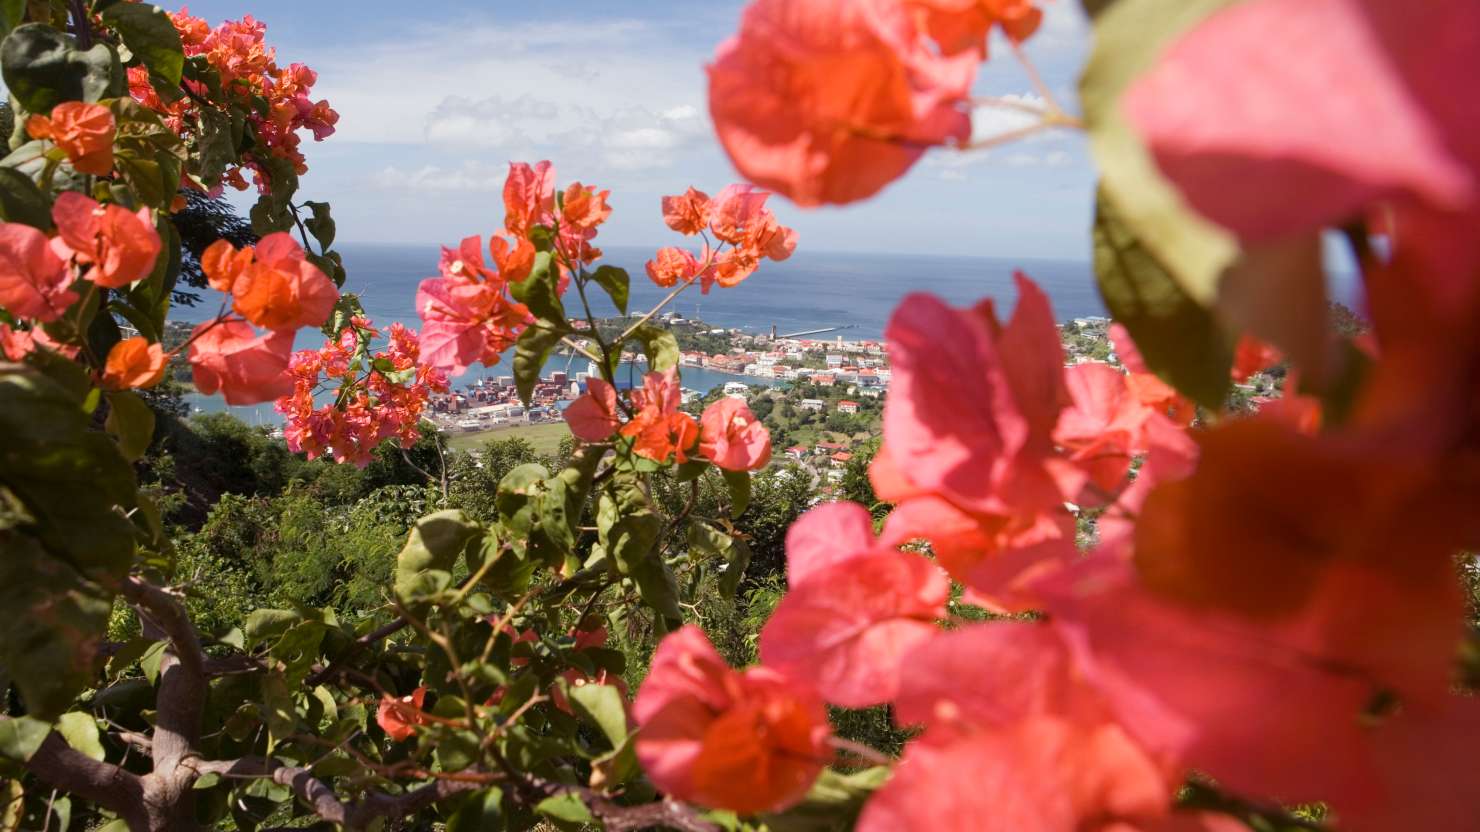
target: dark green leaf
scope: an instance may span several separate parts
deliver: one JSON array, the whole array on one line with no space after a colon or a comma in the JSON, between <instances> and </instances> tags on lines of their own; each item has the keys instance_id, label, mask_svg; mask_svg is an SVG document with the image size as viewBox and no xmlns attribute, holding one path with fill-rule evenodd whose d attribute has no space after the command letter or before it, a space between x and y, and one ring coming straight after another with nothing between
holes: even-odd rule
<instances>
[{"instance_id":1,"label":"dark green leaf","mask_svg":"<svg viewBox=\"0 0 1480 832\"><path fill-rule=\"evenodd\" d=\"M731 505L731 518L738 518L743 515L749 505L751 496L751 474L746 471L734 471L726 469L719 469L729 489Z\"/></svg>"},{"instance_id":2,"label":"dark green leaf","mask_svg":"<svg viewBox=\"0 0 1480 832\"><path fill-rule=\"evenodd\" d=\"M11 94L28 113L49 114L56 104L71 100L94 102L104 98L125 94L124 75L117 53L107 44L99 43L84 51L77 49L74 39L45 24L27 23L12 30L0 45L0 72Z\"/></svg>"},{"instance_id":3,"label":"dark green leaf","mask_svg":"<svg viewBox=\"0 0 1480 832\"><path fill-rule=\"evenodd\" d=\"M1233 353L1232 340L1222 330L1211 311L1192 299L1121 221L1116 206L1103 189L1098 196L1094 238L1095 269L1099 287L1108 311L1129 330L1149 369L1196 402L1215 410L1223 408L1229 387Z\"/></svg>"},{"instance_id":4,"label":"dark green leaf","mask_svg":"<svg viewBox=\"0 0 1480 832\"><path fill-rule=\"evenodd\" d=\"M649 323L637 328L633 335L642 345L646 357L649 372L662 372L679 364L680 352L676 338L672 333L661 327Z\"/></svg>"},{"instance_id":5,"label":"dark green leaf","mask_svg":"<svg viewBox=\"0 0 1480 832\"><path fill-rule=\"evenodd\" d=\"M720 579L719 589L723 597L732 600L735 596L752 556L751 550L747 542L738 539L733 542L725 568Z\"/></svg>"},{"instance_id":6,"label":"dark green leaf","mask_svg":"<svg viewBox=\"0 0 1480 832\"><path fill-rule=\"evenodd\" d=\"M160 120L159 116L127 96L108 102L118 127L115 142L115 167L125 180L134 190L140 202L160 209L171 203L177 193L187 157L186 150L178 135Z\"/></svg>"},{"instance_id":7,"label":"dark green leaf","mask_svg":"<svg viewBox=\"0 0 1480 832\"><path fill-rule=\"evenodd\" d=\"M105 429L117 439L119 451L125 459L132 462L141 458L147 450L153 438L155 422L154 412L142 398L130 391L117 391L106 394L110 409L105 422Z\"/></svg>"},{"instance_id":8,"label":"dark green leaf","mask_svg":"<svg viewBox=\"0 0 1480 832\"><path fill-rule=\"evenodd\" d=\"M540 373L552 350L560 341L563 336L560 330L547 329L542 326L530 326L520 336L516 343L513 364L513 372L517 391L526 408L530 403L533 389L539 381Z\"/></svg>"},{"instance_id":9,"label":"dark green leaf","mask_svg":"<svg viewBox=\"0 0 1480 832\"><path fill-rule=\"evenodd\" d=\"M30 714L42 719L54 719L71 707L76 697L96 678L94 665L112 605L112 593L84 577L63 560L48 555L34 538L14 530L0 531L0 587L0 608L6 611L0 619L0 666L25 669L14 680Z\"/></svg>"},{"instance_id":10,"label":"dark green leaf","mask_svg":"<svg viewBox=\"0 0 1480 832\"><path fill-rule=\"evenodd\" d=\"M168 15L159 7L142 3L119 3L108 8L102 15L103 22L118 32L127 47L146 67L172 85L178 85L181 80L184 58L179 34Z\"/></svg>"},{"instance_id":11,"label":"dark green leaf","mask_svg":"<svg viewBox=\"0 0 1480 832\"><path fill-rule=\"evenodd\" d=\"M619 312L623 315L627 314L630 284L630 278L628 272L624 269L608 265L601 265L590 277L607 292Z\"/></svg>"},{"instance_id":12,"label":"dark green leaf","mask_svg":"<svg viewBox=\"0 0 1480 832\"><path fill-rule=\"evenodd\" d=\"M27 0L0 0L0 37L2 37L24 20L26 10Z\"/></svg>"},{"instance_id":13,"label":"dark green leaf","mask_svg":"<svg viewBox=\"0 0 1480 832\"><path fill-rule=\"evenodd\" d=\"M649 560L662 528L662 520L648 505L640 490L629 481L602 493L597 510L598 541L622 575L634 575L638 567Z\"/></svg>"},{"instance_id":14,"label":"dark green leaf","mask_svg":"<svg viewBox=\"0 0 1480 832\"><path fill-rule=\"evenodd\" d=\"M19 222L49 232L52 227L49 204L44 194L30 177L12 168L0 167L0 218L7 222Z\"/></svg>"},{"instance_id":15,"label":"dark green leaf","mask_svg":"<svg viewBox=\"0 0 1480 832\"><path fill-rule=\"evenodd\" d=\"M397 560L395 589L398 597L404 602L415 602L441 591L450 583L451 574L457 559L470 544L476 544L484 533L482 527L459 510L444 510L418 520Z\"/></svg>"},{"instance_id":16,"label":"dark green leaf","mask_svg":"<svg viewBox=\"0 0 1480 832\"><path fill-rule=\"evenodd\" d=\"M222 111L212 108L199 108L199 121L196 142L197 176L210 188L219 183L228 166L237 159L237 148L233 136L233 123L231 117Z\"/></svg>"},{"instance_id":17,"label":"dark green leaf","mask_svg":"<svg viewBox=\"0 0 1480 832\"><path fill-rule=\"evenodd\" d=\"M682 613L678 603L678 590L675 576L667 564L660 557L651 557L644 560L633 569L632 577L644 602L675 626L682 622Z\"/></svg>"},{"instance_id":18,"label":"dark green leaf","mask_svg":"<svg viewBox=\"0 0 1480 832\"><path fill-rule=\"evenodd\" d=\"M331 207L327 202L306 201L303 205L312 211L312 217L306 220L304 224L309 232L320 245L321 250L327 250L332 246L336 233L336 225L331 215Z\"/></svg>"},{"instance_id":19,"label":"dark green leaf","mask_svg":"<svg viewBox=\"0 0 1480 832\"><path fill-rule=\"evenodd\" d=\"M365 312L357 294L353 293L341 293L328 319L324 324L321 331L329 338L337 338L339 333L350 324L353 317L363 317Z\"/></svg>"},{"instance_id":20,"label":"dark green leaf","mask_svg":"<svg viewBox=\"0 0 1480 832\"><path fill-rule=\"evenodd\" d=\"M486 790L478 792L468 798L447 823L446 832L502 832L505 828L504 816L501 808L502 800L502 791L495 786Z\"/></svg>"},{"instance_id":21,"label":"dark green leaf","mask_svg":"<svg viewBox=\"0 0 1480 832\"><path fill-rule=\"evenodd\" d=\"M106 434L91 430L80 402L60 386L33 369L11 366L0 372L0 435L6 438L0 446L0 483L14 491L36 522L32 530L48 551L67 559L78 569L110 578L122 577L132 563L134 544L133 526L116 508L130 509L134 507L136 486L133 471Z\"/></svg>"},{"instance_id":22,"label":"dark green leaf","mask_svg":"<svg viewBox=\"0 0 1480 832\"><path fill-rule=\"evenodd\" d=\"M566 314L558 292L559 270L550 252L537 252L531 273L523 280L509 284L513 298L528 307L535 317L546 323L562 328L566 325Z\"/></svg>"}]
</instances>

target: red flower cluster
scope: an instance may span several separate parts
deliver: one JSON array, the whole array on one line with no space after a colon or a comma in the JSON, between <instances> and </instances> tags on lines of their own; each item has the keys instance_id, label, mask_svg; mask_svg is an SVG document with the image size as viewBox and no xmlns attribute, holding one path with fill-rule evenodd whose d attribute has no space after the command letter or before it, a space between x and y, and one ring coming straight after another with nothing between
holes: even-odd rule
<instances>
[{"instance_id":1,"label":"red flower cluster","mask_svg":"<svg viewBox=\"0 0 1480 832\"><path fill-rule=\"evenodd\" d=\"M526 307L509 297L509 285L526 280L534 267L538 251L532 238L542 232L552 235L552 268L557 269L556 293L562 295L569 281L569 272L599 258L603 252L590 244L612 210L605 202L610 193L576 182L567 187L557 201L554 168L547 160L532 166L526 163L512 163L502 194L506 211L504 227L488 238L492 266L484 258L480 237L466 237L456 250L443 248L439 277L425 279L419 286L416 304L423 322L421 344L425 362L458 375L474 364L494 365L534 319Z\"/></svg>"},{"instance_id":2,"label":"red flower cluster","mask_svg":"<svg viewBox=\"0 0 1480 832\"><path fill-rule=\"evenodd\" d=\"M300 147L300 131L309 130L318 142L333 134L339 116L325 100L313 101L310 96L318 75L309 67L296 63L284 68L277 66L275 50L265 44L265 24L248 16L236 21L226 21L214 29L184 8L170 16L180 36L186 57L202 56L219 75L222 100L215 100L208 85L188 78L182 82L192 94L171 102L164 101L151 84L146 66L134 66L128 72L130 95L146 107L160 114L172 130L188 140L196 135L199 122L197 110L200 106L234 107L245 114L258 140L244 165L254 170L258 189L267 187L258 161L249 157L255 154L287 160L300 176L308 171ZM223 180L241 191L248 186L239 166L227 169ZM265 101L266 113L257 105Z\"/></svg>"},{"instance_id":3,"label":"red flower cluster","mask_svg":"<svg viewBox=\"0 0 1480 832\"><path fill-rule=\"evenodd\" d=\"M1172 812L1173 796L1194 759L1187 744L1149 735L1126 711L1146 689L1100 683L1095 662L1119 657L1081 654L1086 616L1101 611L1101 589L1130 575L1133 543L1123 517L1154 505L1147 492L1193 470L1198 449L1179 423L1138 398L1127 374L1107 364L1065 366L1051 308L1037 285L1018 274L1020 299L1010 319L1001 322L991 302L956 310L925 294L907 296L885 330L894 377L884 415L885 441L871 471L878 495L897 504L878 537L867 509L849 502L817 506L797 521L787 534L787 593L762 631L758 647L764 669L783 677L789 695L855 708L892 704L901 727L922 727L890 783L870 801L859 822L865 830L965 829L997 817L984 828L1049 830L1113 826L1129 830L1218 828L1218 819ZM636 715L660 722L659 743L643 727L637 749L655 783L676 795L739 811L787 804L799 794L790 780L749 784L745 795L696 789L703 754L722 754L720 744L764 749L771 729L748 714L745 701L705 700L715 721L747 721L748 730L720 736L695 716L680 729L666 688L694 675L695 662L682 672L656 664L637 699ZM943 633L952 578L965 585L969 602L1006 610L1047 609L1054 624L988 624ZM1070 502L1108 506L1101 545L1089 559L1078 556ZM929 540L935 560L898 547L910 540Z\"/></svg>"},{"instance_id":4,"label":"red flower cluster","mask_svg":"<svg viewBox=\"0 0 1480 832\"><path fill-rule=\"evenodd\" d=\"M10 330L6 354L13 357L29 353L35 343L51 344L38 325L57 321L81 297L75 288L79 279L104 288L123 288L152 274L162 245L148 208L133 212L115 204L104 204L74 191L58 195L51 212L57 231L55 238L26 224L0 222L0 306L17 320L30 323L31 330Z\"/></svg>"},{"instance_id":5,"label":"red flower cluster","mask_svg":"<svg viewBox=\"0 0 1480 832\"><path fill-rule=\"evenodd\" d=\"M632 439L635 453L660 462L672 459L679 463L686 462L694 452L724 469L738 471L758 470L768 464L771 454L770 434L741 400L722 398L707 407L698 422L679 409L681 394L676 368L646 374L643 388L631 393L632 418L624 423L616 389L602 379L590 379L588 390L565 410L563 415L575 437L587 442L606 442L615 433Z\"/></svg>"},{"instance_id":6,"label":"red flower cluster","mask_svg":"<svg viewBox=\"0 0 1480 832\"><path fill-rule=\"evenodd\" d=\"M683 195L662 197L662 207L665 223L671 228L686 236L705 234L706 244L700 256L680 247L663 247L646 265L646 271L655 284L666 288L700 279L704 294L716 283L727 288L737 285L757 269L762 259L786 260L796 248L797 236L794 230L781 225L765 203L770 194L747 184L731 184L711 200L708 195L691 187ZM711 250L706 232L715 234L716 247Z\"/></svg>"},{"instance_id":7,"label":"red flower cluster","mask_svg":"<svg viewBox=\"0 0 1480 832\"><path fill-rule=\"evenodd\" d=\"M65 152L74 169L81 173L104 176L112 172L114 160L113 146L116 130L116 122L110 110L105 106L74 101L67 101L56 105L49 116L33 115L26 123L27 130L33 138L50 140Z\"/></svg>"},{"instance_id":8,"label":"red flower cluster","mask_svg":"<svg viewBox=\"0 0 1480 832\"><path fill-rule=\"evenodd\" d=\"M257 245L238 250L227 241L219 239L204 252L200 262L211 287L228 294L238 318L227 315L198 325L190 338L189 358L197 388L207 395L220 391L229 404L255 404L291 394L295 384L287 372L295 333L301 327L322 325L331 313L339 295L334 283L307 259L301 246L287 232L267 235ZM259 333L254 324L268 330Z\"/></svg>"},{"instance_id":9,"label":"red flower cluster","mask_svg":"<svg viewBox=\"0 0 1480 832\"><path fill-rule=\"evenodd\" d=\"M447 377L442 371L419 362L420 347L416 333L395 322L389 327L387 348L371 355L368 344L381 335L365 318L355 318L333 339L326 341L322 349L294 352L287 366L294 392L277 400L275 407L285 417L284 436L290 450L307 454L310 460L328 452L338 463L351 462L362 467L370 462L375 448L392 438L408 448L419 438L419 422L432 392L447 392ZM321 378L338 384L334 402L316 407L315 394L321 391Z\"/></svg>"}]
</instances>

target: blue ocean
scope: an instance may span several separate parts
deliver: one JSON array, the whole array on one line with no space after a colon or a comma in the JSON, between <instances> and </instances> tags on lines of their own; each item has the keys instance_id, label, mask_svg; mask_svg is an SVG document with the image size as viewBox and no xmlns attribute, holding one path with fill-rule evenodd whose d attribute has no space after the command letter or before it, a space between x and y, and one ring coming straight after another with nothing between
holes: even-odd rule
<instances>
[{"instance_id":1,"label":"blue ocean","mask_svg":"<svg viewBox=\"0 0 1480 832\"><path fill-rule=\"evenodd\" d=\"M909 292L929 291L961 306L991 295L1007 311L1014 301L1013 271L1020 268L1049 293L1059 320L1104 313L1088 262L814 252L803 249L782 263L767 262L740 286L702 295L695 286L671 307L684 314L721 326L768 333L774 324L779 334L831 327L847 327L823 337L841 335L847 339L879 339L894 305ZM438 246L343 244L340 249L349 276L344 290L358 293L369 315L380 325L397 321L419 327L413 303L418 282L437 273ZM626 268L632 276L630 310L640 313L667 293L647 280L643 265L653 252L645 248L610 247L603 262ZM179 311L184 319L201 318L214 312L214 307ZM617 314L601 292L596 315Z\"/></svg>"},{"instance_id":2,"label":"blue ocean","mask_svg":"<svg viewBox=\"0 0 1480 832\"><path fill-rule=\"evenodd\" d=\"M1003 315L1015 304L1014 270L1022 270L1048 292L1059 320L1105 314L1088 262L907 255L830 253L801 250L783 263L763 262L761 269L739 286L702 295L696 285L668 308L722 327L782 335L828 328L838 328L814 337L880 340L889 316L899 301L910 292L930 291L957 305L969 305L985 297L995 298ZM396 321L419 329L414 302L419 281L437 274L439 246L344 244L339 245L348 275L344 291L358 293L369 316L380 326ZM667 293L648 280L643 265L653 252L645 248L608 247L604 262L626 268L631 276L630 311L647 310ZM704 390L737 377L686 367L683 386ZM280 420L270 405L230 409L249 422L276 423ZM511 373L506 362L491 368L477 368L453 382L460 386L488 377ZM175 310L181 320L201 320L215 313L214 303ZM616 311L600 290L592 296L597 316L616 315ZM194 396L191 404L203 410L221 410L225 404L212 398ZM311 333L300 334L306 346Z\"/></svg>"}]
</instances>

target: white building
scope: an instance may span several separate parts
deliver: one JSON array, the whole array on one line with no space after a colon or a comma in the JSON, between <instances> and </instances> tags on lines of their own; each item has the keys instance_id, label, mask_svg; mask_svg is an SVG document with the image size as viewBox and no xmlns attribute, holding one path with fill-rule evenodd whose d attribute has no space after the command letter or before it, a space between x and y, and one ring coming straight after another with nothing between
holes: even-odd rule
<instances>
[{"instance_id":1,"label":"white building","mask_svg":"<svg viewBox=\"0 0 1480 832\"><path fill-rule=\"evenodd\" d=\"M825 401L817 399L804 399L799 403L799 407L804 410L823 411L825 408Z\"/></svg>"}]
</instances>

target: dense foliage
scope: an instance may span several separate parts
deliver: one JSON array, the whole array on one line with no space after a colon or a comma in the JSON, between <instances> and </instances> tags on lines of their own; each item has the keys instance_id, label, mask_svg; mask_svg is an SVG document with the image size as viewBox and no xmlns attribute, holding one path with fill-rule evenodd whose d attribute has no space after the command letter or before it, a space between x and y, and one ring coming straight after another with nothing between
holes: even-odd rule
<instances>
[{"instance_id":1,"label":"dense foliage","mask_svg":"<svg viewBox=\"0 0 1480 832\"><path fill-rule=\"evenodd\" d=\"M510 165L501 228L448 247L415 301L422 328L376 327L349 292L328 204L298 199L303 134L327 139L337 118L303 64L281 65L252 17L217 25L128 0L0 3L10 151L0 164L0 630L2 829L577 828L969 830L1469 829L1480 808L1470 781L1474 673L1475 411L1480 111L1450 88L1476 68L1480 7L1460 0L1130 0L1085 3L1096 33L1075 117L1042 87L1043 105L970 96L994 30L1037 79L1020 47L1042 20L1032 0L754 0L708 70L711 111L720 141L744 175L804 206L862 200L901 176L930 148L962 153L1048 129L1086 130L1101 173L1092 251L1115 357L1068 364L1048 297L1024 273L1010 315L992 299L958 309L923 291L905 297L886 329L891 375L880 444L848 460L829 502L804 468L772 464L772 435L746 402L723 396L682 408L678 341L657 315L685 290L732 289L798 244L750 183L664 197L662 221L693 244L658 249L645 272L670 294L620 329L592 318L589 293L602 291L626 316L631 279L595 247L610 193L579 181L561 187L549 162ZM564 414L575 440L545 458L518 441L453 453L421 418L430 399L470 366L508 359L526 400L557 345L587 357L598 372ZM229 403L273 402L285 420L285 444L223 417L181 421L171 363ZM1340 230L1359 263L1370 329L1327 303L1320 234ZM875 412L818 424L768 397L756 407L784 432L864 430ZM1009 136L971 137L971 106L1024 109L1035 122ZM214 195L252 179L259 193L247 230L215 215ZM185 334L169 320L184 280L222 310ZM615 383L623 352L641 350L650 369L637 390Z\"/></svg>"}]
</instances>

